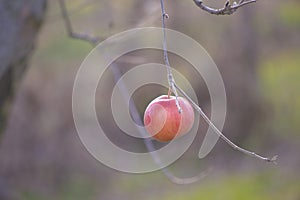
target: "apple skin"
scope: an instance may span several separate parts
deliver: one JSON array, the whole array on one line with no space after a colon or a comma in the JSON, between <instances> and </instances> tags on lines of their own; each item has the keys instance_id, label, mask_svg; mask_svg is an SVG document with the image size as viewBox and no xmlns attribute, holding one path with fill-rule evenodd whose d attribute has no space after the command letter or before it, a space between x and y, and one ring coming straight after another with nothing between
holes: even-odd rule
<instances>
[{"instance_id":1,"label":"apple skin","mask_svg":"<svg viewBox=\"0 0 300 200\"><path fill-rule=\"evenodd\" d=\"M178 97L179 104L182 110L180 114L176 105L176 100L175 96L162 95L154 99L147 107L144 114L144 124L147 131L152 137L161 142L167 142L184 135L189 132L193 125L194 121L194 112L193 108L190 103L186 99L182 97Z\"/></svg>"}]
</instances>

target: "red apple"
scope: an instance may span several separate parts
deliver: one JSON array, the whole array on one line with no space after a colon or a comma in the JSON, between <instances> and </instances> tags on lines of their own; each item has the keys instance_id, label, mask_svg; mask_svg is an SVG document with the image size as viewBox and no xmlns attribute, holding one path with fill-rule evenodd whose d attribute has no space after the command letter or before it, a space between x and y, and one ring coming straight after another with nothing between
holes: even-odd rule
<instances>
[{"instance_id":1,"label":"red apple","mask_svg":"<svg viewBox=\"0 0 300 200\"><path fill-rule=\"evenodd\" d=\"M190 103L186 99L182 97L178 97L178 101L182 110L180 114L176 105L176 98L173 96L168 97L167 95L162 95L153 100L147 107L144 114L144 124L147 131L151 136L157 140L162 142L166 142L178 137L184 135L189 132L193 125L194 121L194 111Z\"/></svg>"}]
</instances>

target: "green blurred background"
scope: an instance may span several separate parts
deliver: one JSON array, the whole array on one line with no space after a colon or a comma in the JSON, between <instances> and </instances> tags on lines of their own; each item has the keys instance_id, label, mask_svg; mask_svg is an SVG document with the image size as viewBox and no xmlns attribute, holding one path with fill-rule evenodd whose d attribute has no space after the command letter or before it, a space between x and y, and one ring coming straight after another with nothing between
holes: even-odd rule
<instances>
[{"instance_id":1,"label":"green blurred background","mask_svg":"<svg viewBox=\"0 0 300 200\"><path fill-rule=\"evenodd\" d=\"M88 43L72 39L67 36L57 1L48 1L47 15L28 69L14 101L7 127L1 141L0 152L0 178L5 185L4 189L21 199L30 200L51 199L68 200L123 199L159 199L168 200L195 199L262 200L271 199L300 200L300 194L300 113L300 4L299 0L273 1L260 1L242 8L230 16L213 16L201 10L190 0L165 0L166 10L170 17L167 21L167 27L187 34L202 44L215 61L222 74L226 88L228 107L224 133L237 144L267 156L278 154L279 158L277 165L262 162L234 151L220 140L207 158L201 160L197 159L197 149L208 126L201 121L199 134L188 152L168 168L180 177L192 176L208 168L213 167L212 172L199 182L189 185L178 185L171 183L161 171L140 175L124 174L108 168L95 160L85 149L78 138L73 122L71 104L72 86L77 71L82 61L92 48ZM104 0L68 0L66 3L75 31L105 37L134 27L153 26L161 26L159 1L121 0L114 1ZM190 81L197 93L200 105L206 113L210 113L210 101L206 86L201 77L194 74L190 66L184 66L184 61L171 54L171 65L184 74ZM141 51L129 56L119 65L123 74L141 60L162 62L162 52L150 51ZM133 98L142 116L145 107L153 97L166 91L162 88L154 86L139 89ZM110 97L112 82L111 76L108 71L107 76L99 90L99 113ZM143 142L122 140L112 133L118 131L113 126L109 127L112 122L107 118L99 117L99 121L104 120L112 134L112 140L124 147L132 146L138 149L143 147ZM218 0L206 1L211 6L221 7L224 2Z\"/></svg>"}]
</instances>

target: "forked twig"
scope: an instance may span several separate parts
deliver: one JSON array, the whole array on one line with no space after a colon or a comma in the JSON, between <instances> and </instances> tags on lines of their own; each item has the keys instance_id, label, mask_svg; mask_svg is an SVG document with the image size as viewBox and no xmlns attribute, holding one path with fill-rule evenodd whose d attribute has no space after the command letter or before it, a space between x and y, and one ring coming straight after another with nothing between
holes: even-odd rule
<instances>
[{"instance_id":1,"label":"forked twig","mask_svg":"<svg viewBox=\"0 0 300 200\"><path fill-rule=\"evenodd\" d=\"M231 5L229 0L226 1L224 7L219 9L215 9L207 6L205 4L204 5L202 0L194 0L194 3L203 10L210 13L210 14L219 15L230 15L237 11L237 9L248 4L256 2L258 0L241 0L237 3L238 2L235 2Z\"/></svg>"}]
</instances>

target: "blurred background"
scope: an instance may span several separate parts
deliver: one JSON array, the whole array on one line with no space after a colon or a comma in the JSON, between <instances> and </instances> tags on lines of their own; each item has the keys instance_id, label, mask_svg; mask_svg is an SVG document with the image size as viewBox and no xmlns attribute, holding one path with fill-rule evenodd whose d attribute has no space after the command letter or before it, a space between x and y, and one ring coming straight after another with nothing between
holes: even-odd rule
<instances>
[{"instance_id":1,"label":"blurred background","mask_svg":"<svg viewBox=\"0 0 300 200\"><path fill-rule=\"evenodd\" d=\"M98 162L89 154L81 143L75 129L72 115L71 102L73 82L77 71L84 58L93 48L89 43L68 38L57 1L33 0L35 1L14 1L0 2L1 19L0 52L2 62L0 72L0 199L49 200L47 199L75 200L160 199L166 200L197 199L271 199L300 200L300 80L300 2L296 0L276 1L261 1L241 8L232 16L213 16L201 10L190 0L165 0L166 11L170 17L167 21L167 27L184 33L198 41L214 59L223 77L227 95L227 115L223 133L237 144L266 156L279 155L278 165L274 165L257 160L233 150L220 139L212 152L203 160L197 159L198 150L208 126L201 120L197 137L188 151L168 169L180 177L191 177L209 168L214 169L205 178L191 185L177 185L169 181L161 171L140 175L125 174L111 169ZM100 0L67 0L66 3L75 31L100 36L104 38L130 28L161 25L159 1L150 0L144 1L136 0L118 1ZM144 151L143 141L125 137L115 126L108 108L114 81L112 73L106 70L106 76L99 84L97 94L97 109L100 123L104 125L110 134L110 139L123 148L135 151ZM210 110L210 100L206 86L200 75L196 74L188 63L175 55L170 55L171 65L188 78L198 95L199 104L209 116ZM163 63L162 51L144 50L132 53L115 62L122 74L139 63L156 62ZM132 97L142 117L145 108L150 101L168 90L156 85L147 85L136 91ZM222 7L224 2L220 0L206 1L212 7ZM9 28L14 24L22 28Z\"/></svg>"}]
</instances>

